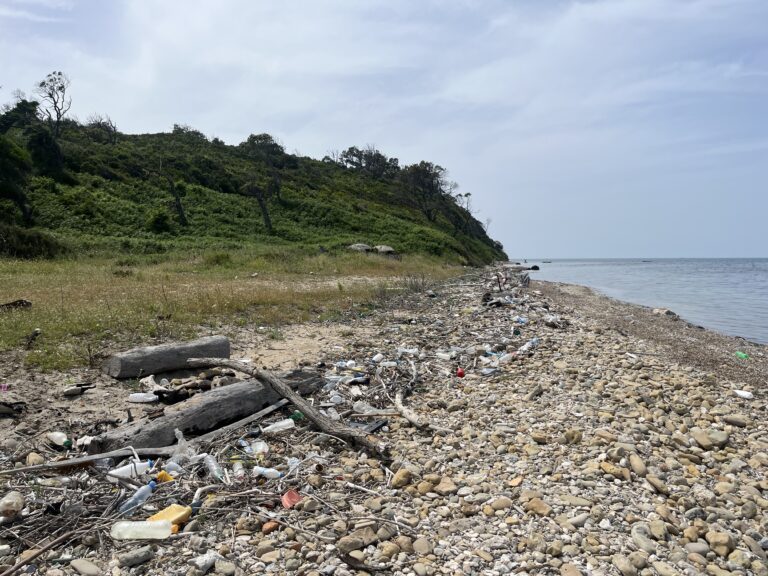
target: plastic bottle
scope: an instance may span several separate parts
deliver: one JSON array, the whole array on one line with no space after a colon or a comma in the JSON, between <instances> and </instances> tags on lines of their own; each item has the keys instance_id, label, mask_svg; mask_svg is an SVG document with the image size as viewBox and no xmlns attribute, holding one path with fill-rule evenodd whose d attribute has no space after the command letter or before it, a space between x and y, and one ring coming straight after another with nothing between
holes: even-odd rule
<instances>
[{"instance_id":1,"label":"plastic bottle","mask_svg":"<svg viewBox=\"0 0 768 576\"><path fill-rule=\"evenodd\" d=\"M175 462L169 461L164 465L163 470L175 478L175 477L180 475L186 471L182 466Z\"/></svg>"},{"instance_id":2,"label":"plastic bottle","mask_svg":"<svg viewBox=\"0 0 768 576\"><path fill-rule=\"evenodd\" d=\"M203 462L209 474L215 479L220 482L224 482L225 478L223 470L217 461L215 457L207 453L203 458Z\"/></svg>"},{"instance_id":3,"label":"plastic bottle","mask_svg":"<svg viewBox=\"0 0 768 576\"><path fill-rule=\"evenodd\" d=\"M113 539L120 540L135 540L156 539L158 540L168 538L172 532L172 526L170 521L165 520L159 521L121 521L117 522L111 527L110 534Z\"/></svg>"},{"instance_id":4,"label":"plastic bottle","mask_svg":"<svg viewBox=\"0 0 768 576\"><path fill-rule=\"evenodd\" d=\"M159 400L158 396L152 393L143 393L134 393L130 394L128 398L128 402L135 403L153 403Z\"/></svg>"},{"instance_id":5,"label":"plastic bottle","mask_svg":"<svg viewBox=\"0 0 768 576\"><path fill-rule=\"evenodd\" d=\"M250 443L250 447L254 456L257 458L264 458L268 454L270 450L269 446L266 441L260 440L256 440Z\"/></svg>"},{"instance_id":6,"label":"plastic bottle","mask_svg":"<svg viewBox=\"0 0 768 576\"><path fill-rule=\"evenodd\" d=\"M119 508L119 514L130 516L147 501L155 489L156 485L155 481L150 481L147 485L140 488L134 493L132 497L125 501Z\"/></svg>"},{"instance_id":7,"label":"plastic bottle","mask_svg":"<svg viewBox=\"0 0 768 576\"><path fill-rule=\"evenodd\" d=\"M108 481L114 484L118 484L118 479L115 477L128 478L136 478L142 475L153 466L153 460L148 460L144 462L138 461L132 461L127 464L109 471L107 477Z\"/></svg>"},{"instance_id":8,"label":"plastic bottle","mask_svg":"<svg viewBox=\"0 0 768 576\"><path fill-rule=\"evenodd\" d=\"M259 476L264 477L270 479L277 479L282 477L283 473L275 469L271 468L266 468L258 466L253 467L253 476Z\"/></svg>"},{"instance_id":9,"label":"plastic bottle","mask_svg":"<svg viewBox=\"0 0 768 576\"><path fill-rule=\"evenodd\" d=\"M58 448L63 448L68 449L72 447L72 441L67 437L66 433L58 431L50 432L45 436L51 443Z\"/></svg>"},{"instance_id":10,"label":"plastic bottle","mask_svg":"<svg viewBox=\"0 0 768 576\"><path fill-rule=\"evenodd\" d=\"M233 474L236 481L242 481L245 476L245 469L242 460L238 458L233 460L233 466L232 464Z\"/></svg>"},{"instance_id":11,"label":"plastic bottle","mask_svg":"<svg viewBox=\"0 0 768 576\"><path fill-rule=\"evenodd\" d=\"M10 518L12 518L19 514L24 507L25 501L24 497L19 491L10 491L0 501L0 516Z\"/></svg>"},{"instance_id":12,"label":"plastic bottle","mask_svg":"<svg viewBox=\"0 0 768 576\"><path fill-rule=\"evenodd\" d=\"M296 424L294 420L288 418L270 425L262 429L262 433L267 434L275 434L289 430L295 428Z\"/></svg>"}]
</instances>

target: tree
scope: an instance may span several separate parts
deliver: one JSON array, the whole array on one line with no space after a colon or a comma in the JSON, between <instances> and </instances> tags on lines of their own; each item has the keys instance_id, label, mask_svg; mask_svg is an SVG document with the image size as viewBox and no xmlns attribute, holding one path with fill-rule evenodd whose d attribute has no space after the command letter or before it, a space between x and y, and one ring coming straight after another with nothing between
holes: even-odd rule
<instances>
[{"instance_id":1,"label":"tree","mask_svg":"<svg viewBox=\"0 0 768 576\"><path fill-rule=\"evenodd\" d=\"M275 190L279 195L280 184L279 180L273 179L266 188L260 185L253 177L239 188L244 195L256 198L260 208L266 231L269 235L273 235L273 228L267 202L271 196L275 194Z\"/></svg>"},{"instance_id":2,"label":"tree","mask_svg":"<svg viewBox=\"0 0 768 576\"><path fill-rule=\"evenodd\" d=\"M422 161L418 164L410 165L401 170L398 177L399 183L418 209L432 222L436 220L441 204L445 197L449 197L456 188L456 184L447 179L447 171L440 166L427 161Z\"/></svg>"},{"instance_id":3,"label":"tree","mask_svg":"<svg viewBox=\"0 0 768 576\"><path fill-rule=\"evenodd\" d=\"M395 177L400 171L399 162L398 158L389 158L371 145L367 145L365 149L360 149L353 146L338 155L337 163L347 168L357 171L363 172L377 179L390 179Z\"/></svg>"},{"instance_id":4,"label":"tree","mask_svg":"<svg viewBox=\"0 0 768 576\"><path fill-rule=\"evenodd\" d=\"M32 168L32 163L26 151L12 142L9 138L0 134L0 199L5 199L13 201L21 211L25 224L31 224L31 213L24 188Z\"/></svg>"},{"instance_id":5,"label":"tree","mask_svg":"<svg viewBox=\"0 0 768 576\"><path fill-rule=\"evenodd\" d=\"M87 118L87 126L96 140L112 144L116 144L117 142L118 130L116 125L109 115L93 114Z\"/></svg>"},{"instance_id":6,"label":"tree","mask_svg":"<svg viewBox=\"0 0 768 576\"><path fill-rule=\"evenodd\" d=\"M71 99L67 93L70 85L70 81L68 77L60 71L55 71L48 74L45 79L38 84L35 92L41 99L44 112L55 140L60 136L62 119L67 113L71 107Z\"/></svg>"},{"instance_id":7,"label":"tree","mask_svg":"<svg viewBox=\"0 0 768 576\"><path fill-rule=\"evenodd\" d=\"M31 101L21 98L13 106L7 105L4 109L4 113L0 115L0 134L6 133L12 128L26 128L38 122L38 111L39 103L35 101Z\"/></svg>"}]
</instances>

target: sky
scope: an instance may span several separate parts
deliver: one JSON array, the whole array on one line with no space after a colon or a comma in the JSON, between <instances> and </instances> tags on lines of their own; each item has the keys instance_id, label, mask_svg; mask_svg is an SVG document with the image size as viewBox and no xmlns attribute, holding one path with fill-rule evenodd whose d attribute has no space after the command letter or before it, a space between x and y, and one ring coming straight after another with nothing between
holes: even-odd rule
<instances>
[{"instance_id":1,"label":"sky","mask_svg":"<svg viewBox=\"0 0 768 576\"><path fill-rule=\"evenodd\" d=\"M402 164L428 160L446 167L461 192L471 192L473 211L513 258L646 257L767 257L768 253L768 4L767 0L284 0L0 0L0 102L11 101L16 88L31 94L36 83L52 70L62 70L71 78L72 113L84 122L91 113L108 113L123 133L167 132L178 122L235 145L252 133L270 133L290 151L317 158L353 146L373 145Z\"/></svg>"}]
</instances>

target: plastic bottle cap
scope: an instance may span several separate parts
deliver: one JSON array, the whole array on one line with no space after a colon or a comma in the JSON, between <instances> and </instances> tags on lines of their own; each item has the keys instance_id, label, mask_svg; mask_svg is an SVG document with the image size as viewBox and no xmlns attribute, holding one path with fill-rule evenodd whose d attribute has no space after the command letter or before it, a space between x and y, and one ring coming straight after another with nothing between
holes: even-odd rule
<instances>
[{"instance_id":1,"label":"plastic bottle cap","mask_svg":"<svg viewBox=\"0 0 768 576\"><path fill-rule=\"evenodd\" d=\"M62 443L63 447L68 448L72 448L73 444L71 440L67 439Z\"/></svg>"},{"instance_id":2,"label":"plastic bottle cap","mask_svg":"<svg viewBox=\"0 0 768 576\"><path fill-rule=\"evenodd\" d=\"M148 485L153 491L156 489L157 483L153 480L149 482Z\"/></svg>"}]
</instances>

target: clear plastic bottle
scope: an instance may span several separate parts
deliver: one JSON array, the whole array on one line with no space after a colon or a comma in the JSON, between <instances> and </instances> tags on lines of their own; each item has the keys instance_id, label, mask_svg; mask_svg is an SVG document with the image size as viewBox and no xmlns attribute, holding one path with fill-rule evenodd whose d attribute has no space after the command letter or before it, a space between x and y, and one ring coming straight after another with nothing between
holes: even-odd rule
<instances>
[{"instance_id":1,"label":"clear plastic bottle","mask_svg":"<svg viewBox=\"0 0 768 576\"><path fill-rule=\"evenodd\" d=\"M205 454L203 458L203 462L210 476L220 482L224 482L225 478L223 470L217 461L215 457L209 454Z\"/></svg>"},{"instance_id":2,"label":"clear plastic bottle","mask_svg":"<svg viewBox=\"0 0 768 576\"><path fill-rule=\"evenodd\" d=\"M68 449L72 447L72 441L68 437L66 433L57 431L47 433L46 437L52 444L58 448Z\"/></svg>"},{"instance_id":3,"label":"clear plastic bottle","mask_svg":"<svg viewBox=\"0 0 768 576\"><path fill-rule=\"evenodd\" d=\"M159 521L121 521L117 522L111 527L110 534L113 539L120 540L164 539L169 537L172 532L172 526L170 520L163 520Z\"/></svg>"},{"instance_id":4,"label":"clear plastic bottle","mask_svg":"<svg viewBox=\"0 0 768 576\"><path fill-rule=\"evenodd\" d=\"M233 464L232 468L234 477L237 482L241 481L245 478L245 474L246 474L244 465L241 459L233 459Z\"/></svg>"},{"instance_id":5,"label":"clear plastic bottle","mask_svg":"<svg viewBox=\"0 0 768 576\"><path fill-rule=\"evenodd\" d=\"M296 424L293 419L288 418L270 425L262 429L262 433L267 434L275 434L279 433L295 428Z\"/></svg>"},{"instance_id":6,"label":"clear plastic bottle","mask_svg":"<svg viewBox=\"0 0 768 576\"><path fill-rule=\"evenodd\" d=\"M156 485L155 481L150 481L147 485L140 488L127 500L119 507L119 513L122 515L130 516L147 501L155 489Z\"/></svg>"},{"instance_id":7,"label":"clear plastic bottle","mask_svg":"<svg viewBox=\"0 0 768 576\"><path fill-rule=\"evenodd\" d=\"M253 467L253 476L259 476L270 479L277 479L282 477L283 473L275 469L271 468L266 468L258 466Z\"/></svg>"},{"instance_id":8,"label":"clear plastic bottle","mask_svg":"<svg viewBox=\"0 0 768 576\"><path fill-rule=\"evenodd\" d=\"M134 460L123 466L110 470L107 477L108 481L114 484L118 484L118 479L115 477L128 478L137 478L143 474L148 470L152 468L153 464L153 460L148 460L144 462Z\"/></svg>"},{"instance_id":9,"label":"clear plastic bottle","mask_svg":"<svg viewBox=\"0 0 768 576\"><path fill-rule=\"evenodd\" d=\"M159 400L158 396L152 393L144 393L140 392L130 394L128 398L128 402L135 403L154 403Z\"/></svg>"},{"instance_id":10,"label":"clear plastic bottle","mask_svg":"<svg viewBox=\"0 0 768 576\"><path fill-rule=\"evenodd\" d=\"M0 516L10 518L12 518L19 514L24 507L25 501L24 497L19 491L10 491L0 501Z\"/></svg>"},{"instance_id":11,"label":"clear plastic bottle","mask_svg":"<svg viewBox=\"0 0 768 576\"><path fill-rule=\"evenodd\" d=\"M262 458L266 457L269 453L270 449L268 443L263 440L256 440L250 443L250 447L254 456L257 458Z\"/></svg>"}]
</instances>

